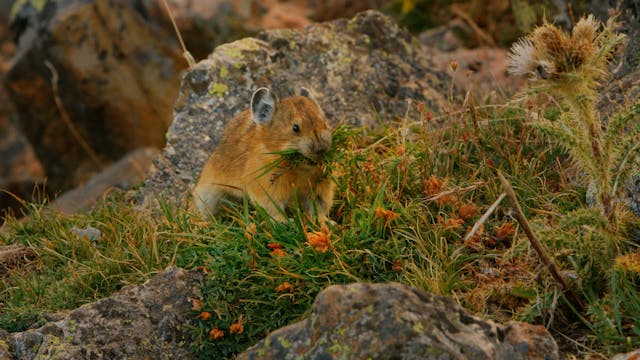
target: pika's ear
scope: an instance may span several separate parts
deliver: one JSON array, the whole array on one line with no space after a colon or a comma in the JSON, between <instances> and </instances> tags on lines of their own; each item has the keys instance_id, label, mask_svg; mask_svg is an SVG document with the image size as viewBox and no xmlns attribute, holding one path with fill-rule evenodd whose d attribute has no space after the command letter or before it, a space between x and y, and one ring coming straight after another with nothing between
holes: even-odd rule
<instances>
[{"instance_id":1,"label":"pika's ear","mask_svg":"<svg viewBox=\"0 0 640 360\"><path fill-rule=\"evenodd\" d=\"M301 87L299 90L299 95L305 97L310 98L308 99L313 99L312 95L311 94L310 90L304 87Z\"/></svg>"},{"instance_id":2,"label":"pika's ear","mask_svg":"<svg viewBox=\"0 0 640 360\"><path fill-rule=\"evenodd\" d=\"M277 99L269 89L262 87L264 88L260 88L253 93L251 101L251 109L252 113L253 121L257 123L267 123L271 121L275 112L275 110Z\"/></svg>"},{"instance_id":3,"label":"pika's ear","mask_svg":"<svg viewBox=\"0 0 640 360\"><path fill-rule=\"evenodd\" d=\"M302 87L299 90L298 95L301 96L305 97L313 101L316 105L322 114L324 114L319 104L314 97L312 93L308 88Z\"/></svg>"}]
</instances>

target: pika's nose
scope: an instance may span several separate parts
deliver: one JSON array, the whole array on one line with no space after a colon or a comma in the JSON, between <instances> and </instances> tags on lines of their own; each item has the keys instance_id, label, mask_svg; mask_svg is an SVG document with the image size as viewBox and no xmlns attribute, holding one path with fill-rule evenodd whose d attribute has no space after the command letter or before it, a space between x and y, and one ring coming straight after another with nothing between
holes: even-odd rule
<instances>
[{"instance_id":1,"label":"pika's nose","mask_svg":"<svg viewBox=\"0 0 640 360\"><path fill-rule=\"evenodd\" d=\"M315 144L314 145L314 152L319 153L323 153L329 150L331 146L331 134L329 133L322 133L318 138Z\"/></svg>"}]
</instances>

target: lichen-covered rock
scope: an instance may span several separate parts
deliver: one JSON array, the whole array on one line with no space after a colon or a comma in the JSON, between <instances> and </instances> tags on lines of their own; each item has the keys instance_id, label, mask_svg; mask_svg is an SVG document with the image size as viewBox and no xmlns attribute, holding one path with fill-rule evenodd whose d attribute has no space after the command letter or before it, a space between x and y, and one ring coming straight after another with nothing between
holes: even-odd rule
<instances>
[{"instance_id":1,"label":"lichen-covered rock","mask_svg":"<svg viewBox=\"0 0 640 360\"><path fill-rule=\"evenodd\" d=\"M11 338L9 333L6 331L2 329L0 329L0 359L9 360L10 360L14 357L11 355L10 346Z\"/></svg>"},{"instance_id":2,"label":"lichen-covered rock","mask_svg":"<svg viewBox=\"0 0 640 360\"><path fill-rule=\"evenodd\" d=\"M72 311L62 320L48 323L37 329L11 334L10 345L11 351L16 359L32 359L36 358L61 359L173 359L190 358L188 322L191 305L189 299L196 297L197 289L203 279L202 272L189 272L176 268L170 268L143 284L126 287L112 296L81 307ZM3 338L0 333L0 355Z\"/></svg>"},{"instance_id":3,"label":"lichen-covered rock","mask_svg":"<svg viewBox=\"0 0 640 360\"><path fill-rule=\"evenodd\" d=\"M154 162L151 175L147 182L147 190L168 200L180 200L187 195L189 186L195 182L205 161L218 142L221 131L225 124L248 106L252 92L262 86L269 87L281 97L291 96L298 86L310 88L332 124L343 122L360 126L373 126L379 121L403 117L407 109L407 99L425 102L427 107L436 110L443 105L447 74L435 71L432 62L426 57L420 44L408 33L397 26L391 19L376 11L366 11L349 20L344 19L310 26L301 31L293 30L275 30L263 32L255 38L247 38L219 46L207 59L200 62L185 75L174 111L174 120L167 135L167 144L163 152Z\"/></svg>"},{"instance_id":4,"label":"lichen-covered rock","mask_svg":"<svg viewBox=\"0 0 640 360\"><path fill-rule=\"evenodd\" d=\"M196 59L203 59L212 51L215 46L245 37L254 35L261 30L268 29L296 28L300 29L314 21L325 21L345 17L350 17L361 11L368 9L380 9L391 0L327 1L290 0L286 1L260 0L167 0L168 4L188 49ZM154 21L158 22L163 29L172 29L171 21L165 8L163 2L155 0L141 0L142 6Z\"/></svg>"},{"instance_id":5,"label":"lichen-covered rock","mask_svg":"<svg viewBox=\"0 0 640 360\"><path fill-rule=\"evenodd\" d=\"M179 89L179 74L187 65L173 39L149 24L130 0L73 0L63 1L41 0L16 2L12 26L19 36L17 52L5 80L5 85L19 114L21 129L32 145L48 176L47 186L58 191L68 189L87 179L87 175L136 148L146 146L161 148L165 141L165 133L171 121L171 110ZM56 93L52 89L53 79L59 88ZM60 98L60 104L56 104L56 97Z\"/></svg>"},{"instance_id":6,"label":"lichen-covered rock","mask_svg":"<svg viewBox=\"0 0 640 360\"><path fill-rule=\"evenodd\" d=\"M253 347L238 356L238 359L417 359L425 360L434 359L540 359L551 360L559 358L557 346L554 340L544 327L514 322L503 326L471 316L452 299L434 295L396 283L384 284L366 284L356 283L342 286L330 286L318 295L309 318L273 332Z\"/></svg>"}]
</instances>

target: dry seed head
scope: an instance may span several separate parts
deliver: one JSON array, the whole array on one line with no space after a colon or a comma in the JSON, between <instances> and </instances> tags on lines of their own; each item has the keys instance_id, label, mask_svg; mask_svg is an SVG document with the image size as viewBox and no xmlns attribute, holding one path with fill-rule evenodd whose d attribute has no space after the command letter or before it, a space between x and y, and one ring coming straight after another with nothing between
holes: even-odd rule
<instances>
[{"instance_id":1,"label":"dry seed head","mask_svg":"<svg viewBox=\"0 0 640 360\"><path fill-rule=\"evenodd\" d=\"M534 45L539 59L555 60L552 62L556 63L556 67L560 67L557 61L561 61L566 56L571 45L571 39L558 28L551 24L544 24L533 31L529 36Z\"/></svg>"},{"instance_id":2,"label":"dry seed head","mask_svg":"<svg viewBox=\"0 0 640 360\"><path fill-rule=\"evenodd\" d=\"M584 40L593 43L596 37L598 29L599 29L601 24L593 15L590 15L585 18L580 19L573 29L572 33L572 37L574 41L579 41Z\"/></svg>"},{"instance_id":3,"label":"dry seed head","mask_svg":"<svg viewBox=\"0 0 640 360\"><path fill-rule=\"evenodd\" d=\"M527 75L532 73L536 66L535 51L536 51L534 46L530 39L526 38L522 38L512 45L510 54L509 55L509 66L508 70L511 74L518 75Z\"/></svg>"}]
</instances>

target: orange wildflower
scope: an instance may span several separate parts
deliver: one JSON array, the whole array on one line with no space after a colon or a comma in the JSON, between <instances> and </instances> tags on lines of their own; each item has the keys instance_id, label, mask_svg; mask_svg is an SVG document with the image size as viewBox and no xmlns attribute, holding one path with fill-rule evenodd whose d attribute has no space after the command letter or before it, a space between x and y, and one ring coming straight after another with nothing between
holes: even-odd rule
<instances>
[{"instance_id":1,"label":"orange wildflower","mask_svg":"<svg viewBox=\"0 0 640 360\"><path fill-rule=\"evenodd\" d=\"M444 181L432 175L431 177L423 182L423 188L424 192L428 195L434 195L440 192L441 192L442 188L444 184Z\"/></svg>"},{"instance_id":2,"label":"orange wildflower","mask_svg":"<svg viewBox=\"0 0 640 360\"><path fill-rule=\"evenodd\" d=\"M255 224L256 223L250 223L244 230L244 234L247 239L252 239L253 237L257 232L257 228Z\"/></svg>"},{"instance_id":3,"label":"orange wildflower","mask_svg":"<svg viewBox=\"0 0 640 360\"><path fill-rule=\"evenodd\" d=\"M281 244L275 243L268 243L267 246L270 250L281 249L283 248Z\"/></svg>"},{"instance_id":4,"label":"orange wildflower","mask_svg":"<svg viewBox=\"0 0 640 360\"><path fill-rule=\"evenodd\" d=\"M278 292L293 292L294 288L289 282L284 282L282 283L276 287L275 291Z\"/></svg>"},{"instance_id":5,"label":"orange wildflower","mask_svg":"<svg viewBox=\"0 0 640 360\"><path fill-rule=\"evenodd\" d=\"M402 272L403 268L403 264L401 260L395 260L392 266L392 270L398 272Z\"/></svg>"},{"instance_id":6,"label":"orange wildflower","mask_svg":"<svg viewBox=\"0 0 640 360\"><path fill-rule=\"evenodd\" d=\"M202 319L203 320L208 320L211 316L211 314L212 313L204 311L206 312L201 312L198 317Z\"/></svg>"},{"instance_id":7,"label":"orange wildflower","mask_svg":"<svg viewBox=\"0 0 640 360\"><path fill-rule=\"evenodd\" d=\"M218 339L224 337L224 331L223 331L217 328L219 327L214 327L209 333L209 339L213 341Z\"/></svg>"},{"instance_id":8,"label":"orange wildflower","mask_svg":"<svg viewBox=\"0 0 640 360\"><path fill-rule=\"evenodd\" d=\"M192 305L192 310L197 311L201 310L202 306L203 308L203 303L201 300L197 299L191 299Z\"/></svg>"},{"instance_id":9,"label":"orange wildflower","mask_svg":"<svg viewBox=\"0 0 640 360\"><path fill-rule=\"evenodd\" d=\"M432 112L428 111L424 113L424 117L425 121L430 122L432 120L433 116Z\"/></svg>"},{"instance_id":10,"label":"orange wildflower","mask_svg":"<svg viewBox=\"0 0 640 360\"><path fill-rule=\"evenodd\" d=\"M475 205L470 203L466 203L461 205L458 211L458 214L462 220L468 220L476 216L477 212Z\"/></svg>"},{"instance_id":11,"label":"orange wildflower","mask_svg":"<svg viewBox=\"0 0 640 360\"><path fill-rule=\"evenodd\" d=\"M376 218L386 220L384 221L389 222L399 218L400 214L380 207L379 207L374 210Z\"/></svg>"},{"instance_id":12,"label":"orange wildflower","mask_svg":"<svg viewBox=\"0 0 640 360\"><path fill-rule=\"evenodd\" d=\"M454 73L457 69L459 65L457 61L454 59L452 59L450 63L448 64Z\"/></svg>"},{"instance_id":13,"label":"orange wildflower","mask_svg":"<svg viewBox=\"0 0 640 360\"><path fill-rule=\"evenodd\" d=\"M284 250L280 248L276 248L271 251L271 255L278 257L283 257L287 256L287 254Z\"/></svg>"},{"instance_id":14,"label":"orange wildflower","mask_svg":"<svg viewBox=\"0 0 640 360\"><path fill-rule=\"evenodd\" d=\"M496 237L502 240L508 239L514 236L515 232L515 229L512 223L507 221L508 222L503 223L503 225L498 228L497 232Z\"/></svg>"},{"instance_id":15,"label":"orange wildflower","mask_svg":"<svg viewBox=\"0 0 640 360\"><path fill-rule=\"evenodd\" d=\"M306 235L308 245L323 253L325 253L332 246L330 237L331 233L327 226L322 226L321 231L315 232L307 232Z\"/></svg>"},{"instance_id":16,"label":"orange wildflower","mask_svg":"<svg viewBox=\"0 0 640 360\"><path fill-rule=\"evenodd\" d=\"M445 223L445 228L448 229L457 229L461 227L464 222L464 220L462 219L457 219L449 218L451 219L447 219Z\"/></svg>"},{"instance_id":17,"label":"orange wildflower","mask_svg":"<svg viewBox=\"0 0 640 360\"><path fill-rule=\"evenodd\" d=\"M404 155L405 151L405 149L404 145L400 144L399 144L397 148L397 151L398 155Z\"/></svg>"},{"instance_id":18,"label":"orange wildflower","mask_svg":"<svg viewBox=\"0 0 640 360\"><path fill-rule=\"evenodd\" d=\"M232 324L229 329L230 334L241 334L245 331L244 330L242 322L242 317L240 317L237 323Z\"/></svg>"}]
</instances>

